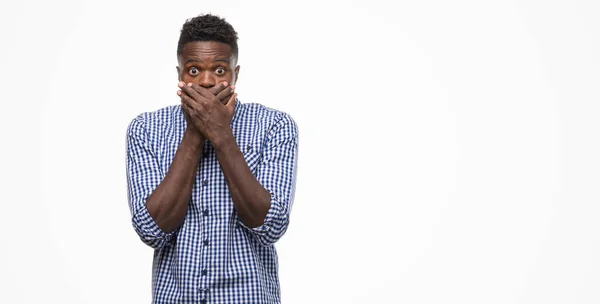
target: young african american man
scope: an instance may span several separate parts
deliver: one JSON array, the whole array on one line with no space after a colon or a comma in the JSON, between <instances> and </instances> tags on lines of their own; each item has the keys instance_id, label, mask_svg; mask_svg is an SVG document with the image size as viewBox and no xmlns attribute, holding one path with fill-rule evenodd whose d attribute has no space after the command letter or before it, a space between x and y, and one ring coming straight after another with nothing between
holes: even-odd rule
<instances>
[{"instance_id":1,"label":"young african american man","mask_svg":"<svg viewBox=\"0 0 600 304\"><path fill-rule=\"evenodd\" d=\"M133 227L143 242L154 249L152 280L152 303L280 303L280 291L277 254L274 245L287 230L295 190L298 147L298 132L296 123L288 114L254 103L241 103L234 91L240 68L237 64L238 52L237 33L229 23L220 17L208 14L188 19L182 27L177 50L179 87L178 93L180 104L141 114L132 120L127 129L127 164L128 198Z\"/></svg>"}]
</instances>

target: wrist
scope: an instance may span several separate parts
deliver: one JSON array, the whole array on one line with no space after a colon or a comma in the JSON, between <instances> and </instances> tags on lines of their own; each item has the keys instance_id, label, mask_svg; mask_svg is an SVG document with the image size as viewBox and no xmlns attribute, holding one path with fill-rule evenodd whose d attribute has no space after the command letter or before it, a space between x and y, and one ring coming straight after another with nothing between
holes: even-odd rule
<instances>
[{"instance_id":1,"label":"wrist","mask_svg":"<svg viewBox=\"0 0 600 304\"><path fill-rule=\"evenodd\" d=\"M223 134L223 135L216 138L212 141L212 144L217 151L225 151L229 150L232 146L237 146L237 142L236 142L232 132L227 132Z\"/></svg>"},{"instance_id":2,"label":"wrist","mask_svg":"<svg viewBox=\"0 0 600 304\"><path fill-rule=\"evenodd\" d=\"M185 131L182 140L181 144L184 145L188 146L192 148L203 148L204 143L205 139L199 131L194 127L188 126Z\"/></svg>"}]
</instances>

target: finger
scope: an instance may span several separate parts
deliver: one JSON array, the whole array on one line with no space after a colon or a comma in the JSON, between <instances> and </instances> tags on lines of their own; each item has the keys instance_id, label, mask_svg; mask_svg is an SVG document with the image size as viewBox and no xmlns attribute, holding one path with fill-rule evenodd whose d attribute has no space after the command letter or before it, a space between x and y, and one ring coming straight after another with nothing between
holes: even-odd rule
<instances>
[{"instance_id":1,"label":"finger","mask_svg":"<svg viewBox=\"0 0 600 304\"><path fill-rule=\"evenodd\" d=\"M194 120L197 119L197 115L198 117L196 110L188 105L182 100L181 106L185 117L186 117L186 119L190 124L194 124Z\"/></svg>"},{"instance_id":2,"label":"finger","mask_svg":"<svg viewBox=\"0 0 600 304\"><path fill-rule=\"evenodd\" d=\"M187 121L191 119L191 117L189 113L190 110L188 106L182 100L181 105L182 111Z\"/></svg>"},{"instance_id":3,"label":"finger","mask_svg":"<svg viewBox=\"0 0 600 304\"><path fill-rule=\"evenodd\" d=\"M182 106L186 106L185 107L189 114L195 112L195 108L198 104L189 96L187 94L183 93L180 97L182 102Z\"/></svg>"},{"instance_id":4,"label":"finger","mask_svg":"<svg viewBox=\"0 0 600 304\"><path fill-rule=\"evenodd\" d=\"M219 101L223 104L226 104L233 93L233 86L229 86L224 89L216 96Z\"/></svg>"},{"instance_id":5,"label":"finger","mask_svg":"<svg viewBox=\"0 0 600 304\"><path fill-rule=\"evenodd\" d=\"M181 94L179 94L179 96L186 95L194 100L199 99L202 97L200 94L190 87L185 85L181 87L180 88Z\"/></svg>"},{"instance_id":6,"label":"finger","mask_svg":"<svg viewBox=\"0 0 600 304\"><path fill-rule=\"evenodd\" d=\"M210 90L204 87L200 86L196 84L189 83L183 88L188 88L196 93L198 97L202 97L206 100L207 99L209 100L213 98L214 96L215 95L210 92ZM190 94L190 96L195 98L195 100L199 101L202 99L197 99L194 97L197 97Z\"/></svg>"},{"instance_id":7,"label":"finger","mask_svg":"<svg viewBox=\"0 0 600 304\"><path fill-rule=\"evenodd\" d=\"M191 116L190 111L193 111L186 104L182 103L182 107L184 115L185 115L186 119L190 121L190 124L192 121L192 114Z\"/></svg>"},{"instance_id":8,"label":"finger","mask_svg":"<svg viewBox=\"0 0 600 304\"><path fill-rule=\"evenodd\" d=\"M228 83L226 81L224 82L218 83L218 84L209 89L209 90L212 94L216 96L218 94L223 90L228 87L229 87Z\"/></svg>"},{"instance_id":9,"label":"finger","mask_svg":"<svg viewBox=\"0 0 600 304\"><path fill-rule=\"evenodd\" d=\"M181 104L184 109L185 110L191 109L189 103L192 102L188 100L189 98L190 97L184 94L183 94L180 96L181 102Z\"/></svg>"},{"instance_id":10,"label":"finger","mask_svg":"<svg viewBox=\"0 0 600 304\"><path fill-rule=\"evenodd\" d=\"M182 85L184 86L180 86L180 87L182 94L185 94L197 103L205 99L205 97L195 90L189 85Z\"/></svg>"},{"instance_id":11,"label":"finger","mask_svg":"<svg viewBox=\"0 0 600 304\"><path fill-rule=\"evenodd\" d=\"M235 100L236 102L237 93L234 93L229 99L226 105L229 109L230 110L233 112L235 108Z\"/></svg>"},{"instance_id":12,"label":"finger","mask_svg":"<svg viewBox=\"0 0 600 304\"><path fill-rule=\"evenodd\" d=\"M189 118L189 108L185 101L182 98L181 101L181 105L182 111L185 117L188 118Z\"/></svg>"}]
</instances>

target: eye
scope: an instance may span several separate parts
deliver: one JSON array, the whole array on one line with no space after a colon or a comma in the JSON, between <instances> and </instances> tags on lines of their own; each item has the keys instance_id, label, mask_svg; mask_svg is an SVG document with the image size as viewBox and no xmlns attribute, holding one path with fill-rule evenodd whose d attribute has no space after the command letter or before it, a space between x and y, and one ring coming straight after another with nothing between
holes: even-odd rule
<instances>
[{"instance_id":1,"label":"eye","mask_svg":"<svg viewBox=\"0 0 600 304\"><path fill-rule=\"evenodd\" d=\"M226 73L226 70L224 68L220 67L215 70L215 71L217 75L222 75Z\"/></svg>"},{"instance_id":2,"label":"eye","mask_svg":"<svg viewBox=\"0 0 600 304\"><path fill-rule=\"evenodd\" d=\"M191 75L195 76L199 74L199 70L195 67L191 67L188 71L190 75Z\"/></svg>"}]
</instances>

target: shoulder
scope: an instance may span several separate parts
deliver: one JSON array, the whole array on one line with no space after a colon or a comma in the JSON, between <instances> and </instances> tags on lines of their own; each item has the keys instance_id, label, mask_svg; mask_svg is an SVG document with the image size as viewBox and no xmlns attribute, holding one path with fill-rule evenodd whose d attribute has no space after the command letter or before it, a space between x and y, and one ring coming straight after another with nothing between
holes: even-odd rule
<instances>
[{"instance_id":1,"label":"shoulder","mask_svg":"<svg viewBox=\"0 0 600 304\"><path fill-rule=\"evenodd\" d=\"M288 132L292 132L294 136L297 136L298 127L296 122L291 115L283 111L268 107L258 103L248 103L242 104L243 120L252 120L257 121L261 124L266 125L269 133L278 132L284 130Z\"/></svg>"},{"instance_id":2,"label":"shoulder","mask_svg":"<svg viewBox=\"0 0 600 304\"><path fill-rule=\"evenodd\" d=\"M131 120L126 131L130 135L138 135L141 133L153 132L174 124L182 123L183 115L180 105L172 105L153 111L144 112L138 115Z\"/></svg>"}]
</instances>

